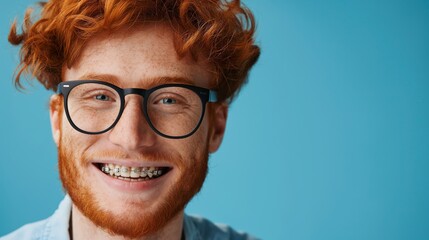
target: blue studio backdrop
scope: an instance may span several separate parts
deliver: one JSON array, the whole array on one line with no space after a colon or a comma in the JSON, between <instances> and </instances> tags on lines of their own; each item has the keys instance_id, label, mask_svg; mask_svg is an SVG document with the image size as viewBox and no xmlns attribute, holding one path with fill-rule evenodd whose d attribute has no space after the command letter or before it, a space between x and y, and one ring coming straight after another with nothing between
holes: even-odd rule
<instances>
[{"instance_id":1,"label":"blue studio backdrop","mask_svg":"<svg viewBox=\"0 0 429 240\"><path fill-rule=\"evenodd\" d=\"M254 11L258 25L257 38L263 53L250 75L249 82L231 107L226 135L219 151L210 157L210 171L202 192L194 198L187 208L188 213L202 215L216 222L226 223L265 239L391 239L429 239L429 1L422 0L246 0L247 6ZM36 82L23 93L17 91L12 82L13 74L18 61L17 49L7 43L8 28L16 16L21 24L26 6L35 5L35 0L2 1L0 19L0 62L0 162L3 170L0 176L0 235L4 235L24 224L47 217L54 211L64 194L58 177L56 149L51 136L48 108L49 93Z\"/></svg>"}]
</instances>

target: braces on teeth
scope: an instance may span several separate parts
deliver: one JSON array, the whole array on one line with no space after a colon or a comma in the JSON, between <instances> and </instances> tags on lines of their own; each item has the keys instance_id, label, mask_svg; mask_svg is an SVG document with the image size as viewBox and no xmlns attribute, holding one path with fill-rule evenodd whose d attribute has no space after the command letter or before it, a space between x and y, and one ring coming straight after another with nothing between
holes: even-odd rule
<instances>
[{"instance_id":1,"label":"braces on teeth","mask_svg":"<svg viewBox=\"0 0 429 240\"><path fill-rule=\"evenodd\" d=\"M157 177L162 175L164 173L163 172L162 168L154 167L129 167L121 166L110 164L103 164L102 168L101 166L101 171L112 176L113 176L117 177L121 179L126 178L138 179L139 178L149 179Z\"/></svg>"}]
</instances>

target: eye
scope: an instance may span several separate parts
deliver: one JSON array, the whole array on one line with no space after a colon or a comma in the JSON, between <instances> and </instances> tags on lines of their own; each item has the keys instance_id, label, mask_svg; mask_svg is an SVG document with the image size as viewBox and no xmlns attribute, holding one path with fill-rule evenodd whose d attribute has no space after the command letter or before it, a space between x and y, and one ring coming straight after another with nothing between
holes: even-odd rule
<instances>
[{"instance_id":1,"label":"eye","mask_svg":"<svg viewBox=\"0 0 429 240\"><path fill-rule=\"evenodd\" d=\"M172 98L164 98L159 101L163 104L169 105L177 103L176 102L176 100Z\"/></svg>"},{"instance_id":2,"label":"eye","mask_svg":"<svg viewBox=\"0 0 429 240\"><path fill-rule=\"evenodd\" d=\"M97 100L104 101L109 101L112 99L108 96L103 94L99 94L95 96L96 101Z\"/></svg>"}]
</instances>

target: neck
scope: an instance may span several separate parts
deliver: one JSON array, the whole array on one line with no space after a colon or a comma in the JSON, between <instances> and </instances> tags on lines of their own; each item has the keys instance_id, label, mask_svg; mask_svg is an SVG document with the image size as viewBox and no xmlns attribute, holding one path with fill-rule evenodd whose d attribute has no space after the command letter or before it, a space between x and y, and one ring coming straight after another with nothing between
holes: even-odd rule
<instances>
[{"instance_id":1,"label":"neck","mask_svg":"<svg viewBox=\"0 0 429 240\"><path fill-rule=\"evenodd\" d=\"M76 240L88 239L123 240L129 240L123 236L109 234L108 232L94 224L93 222L81 213L77 207L73 204L72 208L71 221L71 231L72 237L69 239ZM157 232L153 234L139 238L137 240L154 240L163 239L180 240L182 235L184 213L183 210L172 219L161 229Z\"/></svg>"}]
</instances>

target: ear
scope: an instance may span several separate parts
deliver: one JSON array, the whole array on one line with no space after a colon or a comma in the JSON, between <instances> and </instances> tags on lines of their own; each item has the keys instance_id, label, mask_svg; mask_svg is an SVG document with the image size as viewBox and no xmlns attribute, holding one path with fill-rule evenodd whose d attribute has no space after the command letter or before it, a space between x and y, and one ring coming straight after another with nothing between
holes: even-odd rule
<instances>
[{"instance_id":1,"label":"ear","mask_svg":"<svg viewBox=\"0 0 429 240\"><path fill-rule=\"evenodd\" d=\"M225 133L227 117L228 113L228 106L225 102L221 104L213 106L215 108L212 112L213 116L211 116L211 128L209 134L209 153L212 153L218 150L223 139L224 133Z\"/></svg>"},{"instance_id":2,"label":"ear","mask_svg":"<svg viewBox=\"0 0 429 240\"><path fill-rule=\"evenodd\" d=\"M57 146L58 147L59 146L60 136L61 127L62 107L62 96L56 94L52 96L51 95L49 107L50 105L50 114L51 128L53 136L53 139Z\"/></svg>"}]
</instances>

